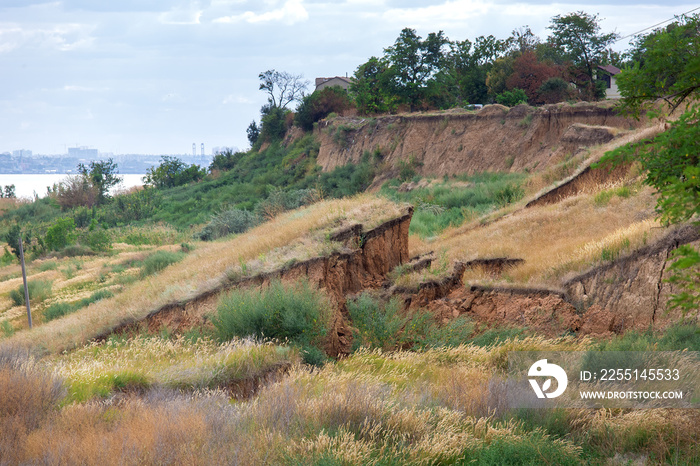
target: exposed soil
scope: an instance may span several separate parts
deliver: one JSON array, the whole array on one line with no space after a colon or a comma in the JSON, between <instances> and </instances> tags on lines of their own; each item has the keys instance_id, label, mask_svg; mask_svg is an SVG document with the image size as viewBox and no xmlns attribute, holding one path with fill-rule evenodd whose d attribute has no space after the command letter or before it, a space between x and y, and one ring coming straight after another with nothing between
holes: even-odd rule
<instances>
[{"instance_id":1,"label":"exposed soil","mask_svg":"<svg viewBox=\"0 0 700 466\"><path fill-rule=\"evenodd\" d=\"M409 163L421 175L437 176L488 171L502 171L541 170L559 162L583 148L605 143L629 130L639 128L647 123L617 116L610 101L596 104L558 104L535 108L522 105L510 109L500 105L489 105L477 112L450 112L438 114L418 114L387 116L372 118L337 118L319 123L316 133L321 145L317 161L325 172L348 163L360 163L364 152L380 149L383 155L382 178L396 176L400 162Z\"/></svg>"}]
</instances>

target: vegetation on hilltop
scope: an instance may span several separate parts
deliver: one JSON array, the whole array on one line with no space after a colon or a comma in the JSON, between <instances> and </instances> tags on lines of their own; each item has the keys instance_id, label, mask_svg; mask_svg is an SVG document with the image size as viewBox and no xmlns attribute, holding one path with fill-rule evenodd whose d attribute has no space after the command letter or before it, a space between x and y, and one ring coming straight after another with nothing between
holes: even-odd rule
<instances>
[{"instance_id":1,"label":"vegetation on hilltop","mask_svg":"<svg viewBox=\"0 0 700 466\"><path fill-rule=\"evenodd\" d=\"M638 118L644 110L652 110L651 116L660 116L657 107L660 102L666 103L670 113L684 106L684 113L675 121L670 124L669 129L652 140L646 140L619 149L607 155L602 164L615 164L632 160L639 160L646 173L646 183L656 189L658 196L657 211L663 223L669 224L693 221L700 227L700 140L700 105L697 100L700 95L700 15L685 16L663 29L657 30L637 40L631 55L638 60L619 76L620 91L623 95L622 110ZM688 244L676 250L671 268L676 274L669 280L682 290L671 298L671 306L680 308L684 314L697 314L700 307L700 254Z\"/></svg>"}]
</instances>

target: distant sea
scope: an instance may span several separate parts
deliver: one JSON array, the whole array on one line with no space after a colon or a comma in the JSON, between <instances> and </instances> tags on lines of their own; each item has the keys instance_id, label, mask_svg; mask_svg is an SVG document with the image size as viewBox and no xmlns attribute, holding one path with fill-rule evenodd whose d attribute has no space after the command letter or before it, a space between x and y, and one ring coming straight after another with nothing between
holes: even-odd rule
<instances>
[{"instance_id":1,"label":"distant sea","mask_svg":"<svg viewBox=\"0 0 700 466\"><path fill-rule=\"evenodd\" d=\"M17 197L33 198L35 193L40 197L46 196L47 192L47 187L59 182L69 175L65 174L0 174L0 186L4 186L14 184ZM123 182L112 190L128 189L134 186L139 186L143 184L142 179L144 175L132 174L127 174L123 175L118 175L123 178Z\"/></svg>"}]
</instances>

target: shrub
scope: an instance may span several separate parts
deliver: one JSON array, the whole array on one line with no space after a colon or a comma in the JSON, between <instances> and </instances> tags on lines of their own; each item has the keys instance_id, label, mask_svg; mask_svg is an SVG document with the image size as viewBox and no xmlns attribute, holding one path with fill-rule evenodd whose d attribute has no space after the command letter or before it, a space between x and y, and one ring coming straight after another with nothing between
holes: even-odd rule
<instances>
[{"instance_id":1,"label":"shrub","mask_svg":"<svg viewBox=\"0 0 700 466\"><path fill-rule=\"evenodd\" d=\"M44 311L44 320L47 322L71 313L77 309L70 304L65 302L59 302L51 305Z\"/></svg>"},{"instance_id":2,"label":"shrub","mask_svg":"<svg viewBox=\"0 0 700 466\"><path fill-rule=\"evenodd\" d=\"M152 275L161 271L170 265L181 261L185 256L185 254L181 252L163 251L157 251L143 260L141 267L141 277Z\"/></svg>"},{"instance_id":3,"label":"shrub","mask_svg":"<svg viewBox=\"0 0 700 466\"><path fill-rule=\"evenodd\" d=\"M49 298L52 294L52 282L47 280L31 280L27 285L30 302L41 302ZM18 288L10 291L10 298L17 307L25 304L24 286L21 284Z\"/></svg>"},{"instance_id":4,"label":"shrub","mask_svg":"<svg viewBox=\"0 0 700 466\"><path fill-rule=\"evenodd\" d=\"M98 228L94 230L87 233L84 239L86 245L91 249L96 252L106 252L112 250L112 241L110 233L106 230L98 227Z\"/></svg>"},{"instance_id":5,"label":"shrub","mask_svg":"<svg viewBox=\"0 0 700 466\"><path fill-rule=\"evenodd\" d=\"M321 197L317 189L302 189L285 191L281 189L274 189L267 198L258 203L255 210L259 218L271 219L283 212L301 207L318 201Z\"/></svg>"},{"instance_id":6,"label":"shrub","mask_svg":"<svg viewBox=\"0 0 700 466\"><path fill-rule=\"evenodd\" d=\"M398 300L393 299L385 305L367 293L364 293L354 300L348 300L346 305L352 322L353 330L353 351L362 346L370 348L380 348L387 351L396 349L400 342L400 333L409 319L400 314L400 304Z\"/></svg>"},{"instance_id":7,"label":"shrub","mask_svg":"<svg viewBox=\"0 0 700 466\"><path fill-rule=\"evenodd\" d=\"M520 104L527 102L527 95L524 90L517 88L501 93L496 96L496 102L502 105L510 107L514 107Z\"/></svg>"},{"instance_id":8,"label":"shrub","mask_svg":"<svg viewBox=\"0 0 700 466\"><path fill-rule=\"evenodd\" d=\"M77 244L75 245L71 245L66 247L60 251L59 251L58 255L62 257L72 257L87 256L91 256L95 255L95 252L87 246Z\"/></svg>"},{"instance_id":9,"label":"shrub","mask_svg":"<svg viewBox=\"0 0 700 466\"><path fill-rule=\"evenodd\" d=\"M167 188L184 185L193 182L201 181L206 175L206 170L195 164L189 166L177 157L167 156L161 156L161 162L158 167L152 167L147 170L144 179L144 183L156 188Z\"/></svg>"},{"instance_id":10,"label":"shrub","mask_svg":"<svg viewBox=\"0 0 700 466\"><path fill-rule=\"evenodd\" d=\"M50 197L64 210L66 210L82 206L85 207L92 207L97 204L100 192L97 186L91 183L89 179L83 176L76 175L74 176L69 176L59 183L54 185L50 193Z\"/></svg>"},{"instance_id":11,"label":"shrub","mask_svg":"<svg viewBox=\"0 0 700 466\"><path fill-rule=\"evenodd\" d=\"M23 456L25 452L23 447L30 432L39 427L44 419L48 417L58 405L65 393L62 383L53 377L52 373L34 365L27 352L16 348L3 347L0 351L0 416L0 461L4 464L20 464L25 463Z\"/></svg>"},{"instance_id":12,"label":"shrub","mask_svg":"<svg viewBox=\"0 0 700 466\"><path fill-rule=\"evenodd\" d=\"M211 221L200 231L199 236L203 241L212 240L236 233L242 233L246 231L257 223L257 219L255 215L248 211L235 208L221 212L213 217Z\"/></svg>"},{"instance_id":13,"label":"shrub","mask_svg":"<svg viewBox=\"0 0 700 466\"><path fill-rule=\"evenodd\" d=\"M328 301L324 294L314 288L305 280L292 284L284 284L279 281L273 281L268 288L261 290L251 290L237 289L226 295L219 302L217 313L213 321L219 339L223 341L251 336L289 342L301 348L303 358L306 363L320 365L326 357L322 355L321 347L330 328L332 314Z\"/></svg>"},{"instance_id":14,"label":"shrub","mask_svg":"<svg viewBox=\"0 0 700 466\"><path fill-rule=\"evenodd\" d=\"M59 218L47 230L45 238L45 244L48 249L54 251L60 250L72 244L76 240L75 225L73 218Z\"/></svg>"},{"instance_id":15,"label":"shrub","mask_svg":"<svg viewBox=\"0 0 700 466\"><path fill-rule=\"evenodd\" d=\"M295 123L307 132L313 130L313 123L322 119L335 113L341 113L351 107L352 103L346 91L338 86L324 88L321 91L315 92L303 98L296 111L295 118Z\"/></svg>"}]
</instances>

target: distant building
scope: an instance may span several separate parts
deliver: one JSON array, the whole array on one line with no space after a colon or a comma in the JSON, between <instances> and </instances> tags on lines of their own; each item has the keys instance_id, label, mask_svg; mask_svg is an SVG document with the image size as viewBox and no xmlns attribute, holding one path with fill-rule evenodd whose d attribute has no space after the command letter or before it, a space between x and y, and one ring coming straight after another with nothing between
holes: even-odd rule
<instances>
[{"instance_id":1,"label":"distant building","mask_svg":"<svg viewBox=\"0 0 700 466\"><path fill-rule=\"evenodd\" d=\"M20 150L16 150L12 152L13 157L18 158L27 157L31 157L32 155L32 150L21 149Z\"/></svg>"},{"instance_id":2,"label":"distant building","mask_svg":"<svg viewBox=\"0 0 700 466\"><path fill-rule=\"evenodd\" d=\"M315 91L318 91L326 87L338 86L342 88L347 91L354 80L355 79L346 77L337 76L335 77L321 77L315 79Z\"/></svg>"},{"instance_id":3,"label":"distant building","mask_svg":"<svg viewBox=\"0 0 700 466\"><path fill-rule=\"evenodd\" d=\"M212 155L214 156L225 153L225 152L230 151L234 153L239 151L237 147L217 146L212 148Z\"/></svg>"},{"instance_id":4,"label":"distant building","mask_svg":"<svg viewBox=\"0 0 700 466\"><path fill-rule=\"evenodd\" d=\"M98 149L91 149L85 146L80 147L68 148L68 155L71 157L81 158L88 159L96 160L98 157Z\"/></svg>"},{"instance_id":5,"label":"distant building","mask_svg":"<svg viewBox=\"0 0 700 466\"><path fill-rule=\"evenodd\" d=\"M606 98L613 99L617 99L621 97L616 82L616 76L621 73L620 69L612 65L599 66L599 64L597 72L597 80L604 82L606 85Z\"/></svg>"}]
</instances>

